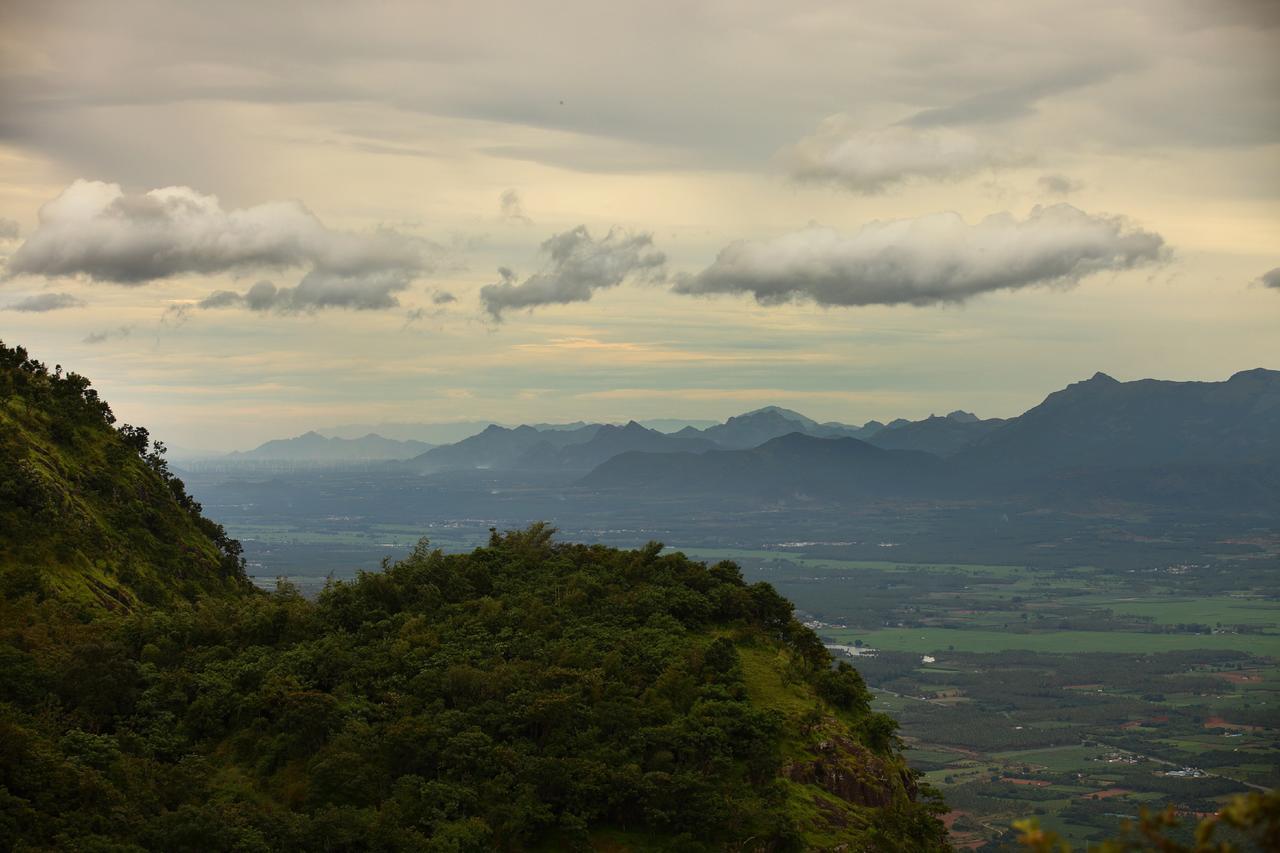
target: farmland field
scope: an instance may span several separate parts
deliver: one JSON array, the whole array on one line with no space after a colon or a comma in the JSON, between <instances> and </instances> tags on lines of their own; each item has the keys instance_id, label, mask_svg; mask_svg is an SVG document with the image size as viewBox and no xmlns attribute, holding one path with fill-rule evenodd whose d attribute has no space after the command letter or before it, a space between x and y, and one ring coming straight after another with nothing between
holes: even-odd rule
<instances>
[{"instance_id":1,"label":"farmland field","mask_svg":"<svg viewBox=\"0 0 1280 853\"><path fill-rule=\"evenodd\" d=\"M1090 567L1044 569L1026 566L843 560L806 555L801 548L778 549L688 549L700 559L735 559L752 579L766 579L792 600L826 642L856 650L855 664L877 692L876 706L900 719L913 764L943 793L953 810L947 819L957 846L1000 848L1012 821L1032 816L1081 847L1112 832L1124 817L1170 804L1187 813L1211 811L1230 794L1280 783L1280 604L1266 567L1245 562L1190 566L1175 564L1119 573Z\"/></svg>"},{"instance_id":2,"label":"farmland field","mask_svg":"<svg viewBox=\"0 0 1280 853\"><path fill-rule=\"evenodd\" d=\"M602 511L584 496L486 481L464 491L445 489L427 479L328 476L276 482L193 477L200 497L243 544L256 583L269 588L281 576L313 595L324 583L405 555L423 535L448 552L471 549L499 530L552 515L563 539L633 547L655 539L702 561L735 560L749 580L771 582L828 643L858 652L854 662L876 694L876 706L898 718L913 763L953 808L947 819L956 846L1002 848L1013 820L1035 816L1080 846L1114 832L1124 816L1170 804L1187 813L1211 812L1230 794L1280 783L1280 539L1263 537L1256 546L1231 543L1216 524L1169 526L1168 520L1020 515L1015 538L974 537L981 512L870 504L857 518L809 512L710 513L692 502L630 512ZM758 678L753 689L779 702L786 696Z\"/></svg>"}]
</instances>

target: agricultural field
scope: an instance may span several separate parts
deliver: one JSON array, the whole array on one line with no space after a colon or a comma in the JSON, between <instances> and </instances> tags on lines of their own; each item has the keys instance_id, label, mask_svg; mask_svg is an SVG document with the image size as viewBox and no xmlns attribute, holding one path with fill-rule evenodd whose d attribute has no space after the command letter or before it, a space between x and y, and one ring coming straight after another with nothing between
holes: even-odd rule
<instances>
[{"instance_id":1,"label":"agricultural field","mask_svg":"<svg viewBox=\"0 0 1280 853\"><path fill-rule=\"evenodd\" d=\"M625 512L600 508L591 496L488 480L448 488L429 479L329 472L325 477L258 481L191 477L196 495L243 545L256 583L271 588L281 576L312 596L331 578L345 578L406 554L423 535L445 551L465 551L486 541L490 528L507 529L550 516L563 539L633 547L655 539L702 561L735 560L749 580L771 582L830 646L847 650L877 696L877 706L898 718L915 767L946 796L953 841L960 847L1003 849L1011 821L1033 815L1083 848L1144 807L1173 806L1189 815L1211 811L1232 793L1280 783L1280 537L1241 538L1217 523L1185 523L1156 519L1023 514L993 529L988 510L878 504L838 514L783 507L742 514L674 500Z\"/></svg>"},{"instance_id":2,"label":"agricultural field","mask_svg":"<svg viewBox=\"0 0 1280 853\"><path fill-rule=\"evenodd\" d=\"M700 559L735 559L751 579L766 579L788 596L828 644L851 650L854 662L877 693L877 707L899 718L913 765L948 799L953 842L964 849L1003 849L1011 821L1033 815L1083 849L1143 809L1171 805L1193 819L1237 792L1280 785L1280 602L1268 568L1248 562L1158 566L1132 571L999 565L894 563L815 557L790 549L687 549Z\"/></svg>"}]
</instances>

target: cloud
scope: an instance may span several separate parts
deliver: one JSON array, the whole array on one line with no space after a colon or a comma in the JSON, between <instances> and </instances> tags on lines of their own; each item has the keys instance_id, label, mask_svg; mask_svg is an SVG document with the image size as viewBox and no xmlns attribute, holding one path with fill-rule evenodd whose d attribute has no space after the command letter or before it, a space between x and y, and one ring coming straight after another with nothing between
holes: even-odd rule
<instances>
[{"instance_id":1,"label":"cloud","mask_svg":"<svg viewBox=\"0 0 1280 853\"><path fill-rule=\"evenodd\" d=\"M165 326L176 327L183 325L190 319L190 313L193 307L191 303L179 303L168 306L162 313L159 323L163 328Z\"/></svg>"},{"instance_id":2,"label":"cloud","mask_svg":"<svg viewBox=\"0 0 1280 853\"><path fill-rule=\"evenodd\" d=\"M435 246L427 241L383 229L366 235L329 229L297 201L273 202L242 209L223 210L217 198L185 187L169 187L140 194L126 194L118 184L78 180L41 208L38 226L8 261L8 275L28 274L52 277L83 275L94 280L133 285L185 275L239 274L254 269L308 268L295 288L281 288L281 305L291 311L324 307L387 308L398 304L394 295L431 268Z\"/></svg>"},{"instance_id":3,"label":"cloud","mask_svg":"<svg viewBox=\"0 0 1280 853\"><path fill-rule=\"evenodd\" d=\"M612 229L603 239L595 240L584 224L573 229L554 235L542 244L541 251L547 259L543 269L518 284L516 274L508 268L499 268L501 281L482 287L480 297L486 310L496 320L501 320L504 311L546 305L589 301L594 291L619 285L629 277L642 280L659 281L665 277L666 255L654 249L651 234Z\"/></svg>"},{"instance_id":4,"label":"cloud","mask_svg":"<svg viewBox=\"0 0 1280 853\"><path fill-rule=\"evenodd\" d=\"M442 305L452 303L457 301L457 297L450 292L444 291L435 291L432 297L432 303L436 305Z\"/></svg>"},{"instance_id":5,"label":"cloud","mask_svg":"<svg viewBox=\"0 0 1280 853\"><path fill-rule=\"evenodd\" d=\"M512 188L503 191L500 197L500 213L503 220L520 224L528 225L532 224L532 220L526 215L520 194L516 189Z\"/></svg>"},{"instance_id":6,"label":"cloud","mask_svg":"<svg viewBox=\"0 0 1280 853\"><path fill-rule=\"evenodd\" d=\"M955 213L940 213L913 219L870 223L850 235L817 226L764 240L735 242L724 248L711 266L697 275L680 277L673 290L678 293L694 295L751 293L761 305L811 300L822 306L845 306L910 304L920 306L943 302L960 302L984 292L1053 284L1072 284L1095 272L1125 269L1163 258L1164 242L1160 235L1134 228L1124 218L1092 215L1066 204L1035 208L1021 222L1008 213L990 216L971 226Z\"/></svg>"},{"instance_id":7,"label":"cloud","mask_svg":"<svg viewBox=\"0 0 1280 853\"><path fill-rule=\"evenodd\" d=\"M409 287L410 279L394 270L352 277L312 270L294 287L278 287L270 281L259 281L243 293L229 290L216 290L197 304L202 309L243 308L253 311L286 314L308 313L327 308L344 308L358 310L377 310L394 308L400 305L395 294Z\"/></svg>"},{"instance_id":8,"label":"cloud","mask_svg":"<svg viewBox=\"0 0 1280 853\"><path fill-rule=\"evenodd\" d=\"M1132 58L1110 57L1100 62L1091 62L1024 81L1014 85L995 88L960 100L948 106L923 110L904 120L902 124L915 127L933 127L965 124L996 123L1027 116L1034 113L1038 101L1051 96L1105 81L1123 70L1130 70L1135 66Z\"/></svg>"},{"instance_id":9,"label":"cloud","mask_svg":"<svg viewBox=\"0 0 1280 853\"><path fill-rule=\"evenodd\" d=\"M991 150L972 135L947 128L920 129L898 126L875 130L858 129L846 116L833 116L824 121L814 134L783 150L779 155L793 179L802 182L833 184L858 193L874 194L911 179L955 180L1009 160L1009 155Z\"/></svg>"},{"instance_id":10,"label":"cloud","mask_svg":"<svg viewBox=\"0 0 1280 853\"><path fill-rule=\"evenodd\" d=\"M99 344L107 341L113 339L129 337L132 333L134 328L132 324L127 324L111 329L107 329L90 333L83 339L83 343L93 345Z\"/></svg>"},{"instance_id":11,"label":"cloud","mask_svg":"<svg viewBox=\"0 0 1280 853\"><path fill-rule=\"evenodd\" d=\"M1084 185L1081 181L1059 174L1047 174L1039 177L1037 182L1044 192L1059 195L1066 195L1083 189Z\"/></svg>"},{"instance_id":12,"label":"cloud","mask_svg":"<svg viewBox=\"0 0 1280 853\"><path fill-rule=\"evenodd\" d=\"M24 298L5 307L6 310L25 312L44 312L85 306L85 301L66 293L43 293Z\"/></svg>"},{"instance_id":13,"label":"cloud","mask_svg":"<svg viewBox=\"0 0 1280 853\"><path fill-rule=\"evenodd\" d=\"M20 229L18 223L11 219L0 217L0 240L8 240L17 239L20 235Z\"/></svg>"},{"instance_id":14,"label":"cloud","mask_svg":"<svg viewBox=\"0 0 1280 853\"><path fill-rule=\"evenodd\" d=\"M1264 287L1280 289L1280 266L1261 275L1258 280Z\"/></svg>"}]
</instances>

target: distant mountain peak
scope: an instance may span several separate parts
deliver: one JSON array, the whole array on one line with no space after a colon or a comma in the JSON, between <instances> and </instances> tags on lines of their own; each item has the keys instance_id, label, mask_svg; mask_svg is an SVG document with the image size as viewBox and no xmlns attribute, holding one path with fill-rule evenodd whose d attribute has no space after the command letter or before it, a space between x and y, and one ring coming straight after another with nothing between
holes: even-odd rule
<instances>
[{"instance_id":1,"label":"distant mountain peak","mask_svg":"<svg viewBox=\"0 0 1280 853\"><path fill-rule=\"evenodd\" d=\"M1280 381L1280 371L1258 367L1253 369L1240 371L1234 374L1229 378L1228 382L1240 381L1259 380Z\"/></svg>"},{"instance_id":2,"label":"distant mountain peak","mask_svg":"<svg viewBox=\"0 0 1280 853\"><path fill-rule=\"evenodd\" d=\"M812 419L796 411L774 405L768 405L728 419L732 421L742 419L755 418L761 416L776 416L786 420L807 424L817 424Z\"/></svg>"},{"instance_id":3,"label":"distant mountain peak","mask_svg":"<svg viewBox=\"0 0 1280 853\"><path fill-rule=\"evenodd\" d=\"M955 410L946 415L946 419L959 423L974 423L980 420L974 413L961 410Z\"/></svg>"}]
</instances>

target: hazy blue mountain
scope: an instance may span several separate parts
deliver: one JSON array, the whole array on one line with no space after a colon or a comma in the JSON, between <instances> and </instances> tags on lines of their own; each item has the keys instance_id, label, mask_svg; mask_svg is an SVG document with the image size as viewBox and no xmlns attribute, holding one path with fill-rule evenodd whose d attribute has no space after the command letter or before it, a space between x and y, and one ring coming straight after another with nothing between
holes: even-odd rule
<instances>
[{"instance_id":1,"label":"hazy blue mountain","mask_svg":"<svg viewBox=\"0 0 1280 853\"><path fill-rule=\"evenodd\" d=\"M970 474L1006 480L1028 477L1052 471L1127 468L1175 465L1246 464L1280 460L1280 371L1258 369L1238 373L1224 382L1179 382L1148 379L1122 383L1102 373L1049 395L1042 403L995 429L955 456L957 464Z\"/></svg>"},{"instance_id":2,"label":"hazy blue mountain","mask_svg":"<svg viewBox=\"0 0 1280 853\"><path fill-rule=\"evenodd\" d=\"M903 495L929 498L1015 496L1047 505L1080 505L1101 499L1175 506L1275 507L1280 504L1280 372L1259 369L1238 373L1225 382L1117 381L1102 374L1049 395L1044 402L1016 418L983 420L964 412L912 422L895 420L873 435L870 442L803 434L823 427L785 410L770 408L741 416L702 434L740 442L792 423L797 429L753 448L690 454L624 453L598 466L581 483L599 489L679 490L720 496L791 497L799 495L843 499Z\"/></svg>"},{"instance_id":3,"label":"hazy blue mountain","mask_svg":"<svg viewBox=\"0 0 1280 853\"><path fill-rule=\"evenodd\" d=\"M228 461L289 461L323 463L333 463L366 460L391 460L411 458L431 449L433 445L416 440L400 441L373 434L350 439L323 436L317 432L312 431L296 437L269 441L249 451L228 454L224 459Z\"/></svg>"},{"instance_id":4,"label":"hazy blue mountain","mask_svg":"<svg viewBox=\"0 0 1280 853\"><path fill-rule=\"evenodd\" d=\"M888 449L920 450L944 457L953 455L1005 423L1004 419L980 419L971 413L959 411L943 416L933 415L920 421L902 423L898 422L873 433L866 440L877 446Z\"/></svg>"},{"instance_id":5,"label":"hazy blue mountain","mask_svg":"<svg viewBox=\"0 0 1280 853\"><path fill-rule=\"evenodd\" d=\"M793 432L750 449L709 451L702 453L623 453L603 463L581 480L583 486L601 489L663 490L767 498L791 497L846 498L926 493L946 485L947 463L935 456L923 452L883 449L854 438L821 438Z\"/></svg>"},{"instance_id":6,"label":"hazy blue mountain","mask_svg":"<svg viewBox=\"0 0 1280 853\"><path fill-rule=\"evenodd\" d=\"M666 433L676 433L688 428L699 430L718 425L719 421L703 419L659 418L653 419L642 419L638 421L644 427Z\"/></svg>"},{"instance_id":7,"label":"hazy blue mountain","mask_svg":"<svg viewBox=\"0 0 1280 853\"><path fill-rule=\"evenodd\" d=\"M775 406L769 406L729 418L725 423L702 430L702 435L721 447L731 449L744 449L758 446L771 439L796 432L817 437L861 437L861 428L837 423L819 423L795 411Z\"/></svg>"},{"instance_id":8,"label":"hazy blue mountain","mask_svg":"<svg viewBox=\"0 0 1280 853\"><path fill-rule=\"evenodd\" d=\"M351 439L360 437L371 433L399 441L421 441L435 446L457 442L479 433L492 423L491 421L461 421L443 423L391 422L347 424L317 429L318 433L325 436Z\"/></svg>"},{"instance_id":9,"label":"hazy blue mountain","mask_svg":"<svg viewBox=\"0 0 1280 853\"><path fill-rule=\"evenodd\" d=\"M691 435L685 431L675 434L668 434L646 428L634 420L623 426L601 425L589 441L556 448L546 441L537 444L515 462L515 467L588 471L607 460L622 453L636 451L657 453L698 452L714 449L716 445L693 430Z\"/></svg>"},{"instance_id":10,"label":"hazy blue mountain","mask_svg":"<svg viewBox=\"0 0 1280 853\"><path fill-rule=\"evenodd\" d=\"M510 468L529 450L541 443L556 449L572 444L589 441L602 426L593 424L570 429L540 429L527 425L509 428L491 424L478 434L453 444L434 448L414 458L411 464L425 472L451 470Z\"/></svg>"}]
</instances>

